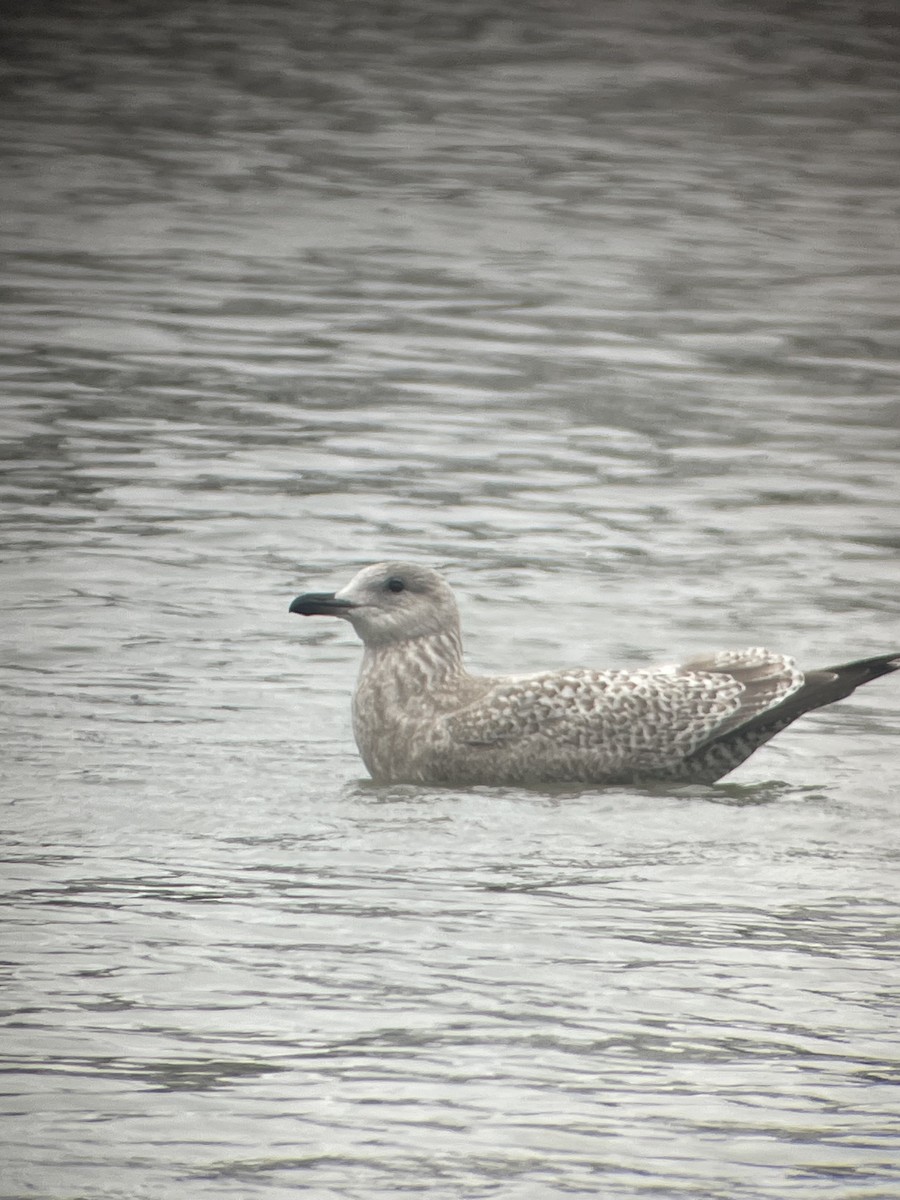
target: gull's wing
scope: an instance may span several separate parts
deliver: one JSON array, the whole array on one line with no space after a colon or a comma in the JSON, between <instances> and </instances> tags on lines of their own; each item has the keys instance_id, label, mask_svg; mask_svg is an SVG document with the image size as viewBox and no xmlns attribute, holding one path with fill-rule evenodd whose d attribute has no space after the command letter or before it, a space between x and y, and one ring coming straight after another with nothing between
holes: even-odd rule
<instances>
[{"instance_id":1,"label":"gull's wing","mask_svg":"<svg viewBox=\"0 0 900 1200\"><path fill-rule=\"evenodd\" d=\"M477 748L535 751L542 745L544 754L583 755L608 762L608 770L661 770L678 763L710 739L737 728L778 703L802 686L803 676L791 659L758 648L742 651L724 652L670 667L631 671L561 671L500 680L480 699L445 718L451 740Z\"/></svg>"},{"instance_id":2,"label":"gull's wing","mask_svg":"<svg viewBox=\"0 0 900 1200\"><path fill-rule=\"evenodd\" d=\"M719 652L694 658L674 668L676 674L724 674L740 683L742 688L737 709L722 720L710 734L716 738L737 729L761 714L774 708L802 688L806 677L791 657L774 653L762 648L753 648L745 650Z\"/></svg>"}]
</instances>

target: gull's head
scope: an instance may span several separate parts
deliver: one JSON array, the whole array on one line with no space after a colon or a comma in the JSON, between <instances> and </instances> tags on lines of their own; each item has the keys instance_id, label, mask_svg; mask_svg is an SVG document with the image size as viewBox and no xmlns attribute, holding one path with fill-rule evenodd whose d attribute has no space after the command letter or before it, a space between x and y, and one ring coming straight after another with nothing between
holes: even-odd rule
<instances>
[{"instance_id":1,"label":"gull's head","mask_svg":"<svg viewBox=\"0 0 900 1200\"><path fill-rule=\"evenodd\" d=\"M451 589L434 570L401 562L385 562L362 568L346 586L334 593L308 593L297 597L290 605L290 611L303 615L326 615L340 617L349 621L366 646L384 646L425 636L458 631L459 622L457 606Z\"/></svg>"}]
</instances>

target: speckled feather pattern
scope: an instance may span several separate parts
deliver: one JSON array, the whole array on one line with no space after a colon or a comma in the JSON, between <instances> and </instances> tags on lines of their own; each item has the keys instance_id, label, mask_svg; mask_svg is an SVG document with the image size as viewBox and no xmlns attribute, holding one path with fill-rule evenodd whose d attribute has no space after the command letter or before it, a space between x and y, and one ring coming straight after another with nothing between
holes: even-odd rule
<instances>
[{"instance_id":1,"label":"speckled feather pattern","mask_svg":"<svg viewBox=\"0 0 900 1200\"><path fill-rule=\"evenodd\" d=\"M731 674L675 668L637 671L577 669L517 677L424 676L423 663L434 660L434 647L418 644L382 651L363 669L354 701L355 732L363 758L375 778L505 784L580 781L600 783L671 774L721 726L740 711L747 688ZM780 696L801 685L803 677L790 660L781 658ZM416 680L412 689L402 685L411 675Z\"/></svg>"},{"instance_id":2,"label":"speckled feather pattern","mask_svg":"<svg viewBox=\"0 0 900 1200\"><path fill-rule=\"evenodd\" d=\"M354 732L363 760L375 781L459 785L604 784L654 780L711 783L731 770L803 712L847 695L858 685L898 668L900 659L888 655L804 675L792 658L757 647L721 652L654 669L620 670L571 669L516 676L473 676L464 669L458 615L452 592L436 572L402 563L385 563L366 568L330 600L319 593L297 598L295 611L341 616L351 621L366 646L353 704Z\"/></svg>"}]
</instances>

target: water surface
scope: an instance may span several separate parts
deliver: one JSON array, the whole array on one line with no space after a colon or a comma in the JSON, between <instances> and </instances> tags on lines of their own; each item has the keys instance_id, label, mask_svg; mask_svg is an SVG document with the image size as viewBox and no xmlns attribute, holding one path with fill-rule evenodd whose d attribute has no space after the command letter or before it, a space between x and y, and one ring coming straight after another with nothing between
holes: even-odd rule
<instances>
[{"instance_id":1,"label":"water surface","mask_svg":"<svg viewBox=\"0 0 900 1200\"><path fill-rule=\"evenodd\" d=\"M360 652L346 627L287 616L294 593L338 586L362 563L395 556L442 566L459 595L474 670L663 662L719 646L770 644L814 667L898 646L897 25L877 6L514 4L510 5L273 3L29 10L10 20L0 180L6 265L2 298L4 685L4 1199L259 1197L697 1197L719 1200L887 1200L897 1194L897 685L890 678L798 723L713 790L560 793L372 787L352 747L348 699Z\"/></svg>"}]
</instances>

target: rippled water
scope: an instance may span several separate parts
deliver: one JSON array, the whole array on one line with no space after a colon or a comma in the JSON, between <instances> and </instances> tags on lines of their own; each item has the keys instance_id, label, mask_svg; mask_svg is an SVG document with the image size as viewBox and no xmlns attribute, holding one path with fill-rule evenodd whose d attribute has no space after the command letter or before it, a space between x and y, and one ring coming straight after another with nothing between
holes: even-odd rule
<instances>
[{"instance_id":1,"label":"rippled water","mask_svg":"<svg viewBox=\"0 0 900 1200\"><path fill-rule=\"evenodd\" d=\"M10 17L0 180L6 265L1 314L5 759L3 1199L225 1197L615 1197L888 1200L898 1194L897 743L900 691L892 678L798 723L716 789L675 792L375 789L352 747L348 701L359 653L347 629L287 616L296 591L339 586L360 563L395 555L443 566L460 595L472 666L482 671L662 661L716 647L768 643L816 666L898 646L898 623L897 19L879 6L358 3L62 7Z\"/></svg>"}]
</instances>

